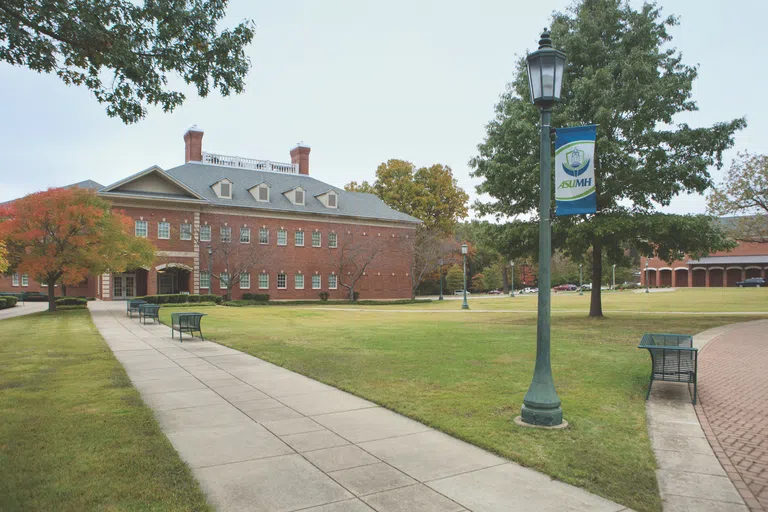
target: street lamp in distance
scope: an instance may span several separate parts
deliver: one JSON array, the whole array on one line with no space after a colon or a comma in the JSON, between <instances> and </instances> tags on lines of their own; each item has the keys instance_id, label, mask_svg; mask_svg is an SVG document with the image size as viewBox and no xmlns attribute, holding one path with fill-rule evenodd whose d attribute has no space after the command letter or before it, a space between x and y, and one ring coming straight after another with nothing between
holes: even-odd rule
<instances>
[{"instance_id":1,"label":"street lamp in distance","mask_svg":"<svg viewBox=\"0 0 768 512\"><path fill-rule=\"evenodd\" d=\"M514 298L515 297L514 276L514 261L510 259L511 275L511 280L510 297Z\"/></svg>"},{"instance_id":2,"label":"street lamp in distance","mask_svg":"<svg viewBox=\"0 0 768 512\"><path fill-rule=\"evenodd\" d=\"M579 265L580 271L580 276L579 295L582 296L583 294L583 264L580 263Z\"/></svg>"},{"instance_id":3,"label":"street lamp in distance","mask_svg":"<svg viewBox=\"0 0 768 512\"><path fill-rule=\"evenodd\" d=\"M645 273L646 289L646 293L649 293L649 273L648 275L649 269L649 265L647 260L646 259L645 266Z\"/></svg>"},{"instance_id":4,"label":"street lamp in distance","mask_svg":"<svg viewBox=\"0 0 768 512\"><path fill-rule=\"evenodd\" d=\"M612 267L612 290L615 291L615 274L616 264L613 264Z\"/></svg>"},{"instance_id":5,"label":"street lamp in distance","mask_svg":"<svg viewBox=\"0 0 768 512\"><path fill-rule=\"evenodd\" d=\"M443 258L439 258L438 261L439 266L440 270L439 272L440 290L440 295L438 300L442 301L443 299L444 301L443 292L443 268L444 262Z\"/></svg>"},{"instance_id":6,"label":"street lamp in distance","mask_svg":"<svg viewBox=\"0 0 768 512\"><path fill-rule=\"evenodd\" d=\"M470 309L467 301L467 277L466 266L468 249L468 245L466 243L462 243L461 249L463 257L464 275L463 299L462 309Z\"/></svg>"},{"instance_id":7,"label":"street lamp in distance","mask_svg":"<svg viewBox=\"0 0 768 512\"><path fill-rule=\"evenodd\" d=\"M560 100L566 57L564 53L553 48L549 31L544 29L539 42L539 49L527 56L527 65L531 102L540 109L541 117L540 129L539 222L539 259L537 337L537 348L534 374L529 388L524 398L520 416L516 419L516 423L526 426L560 427L568 424L563 421L561 402L555 389L552 375L550 354L551 306L551 194L552 178L551 155L551 121L552 107Z\"/></svg>"}]
</instances>

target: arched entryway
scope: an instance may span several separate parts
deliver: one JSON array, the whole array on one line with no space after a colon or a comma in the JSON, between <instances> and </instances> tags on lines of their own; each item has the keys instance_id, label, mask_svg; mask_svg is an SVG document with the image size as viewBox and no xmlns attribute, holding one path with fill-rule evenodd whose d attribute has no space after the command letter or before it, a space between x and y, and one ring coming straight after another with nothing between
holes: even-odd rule
<instances>
[{"instance_id":1,"label":"arched entryway","mask_svg":"<svg viewBox=\"0 0 768 512\"><path fill-rule=\"evenodd\" d=\"M157 294L167 294L190 293L191 289L192 269L186 265L170 263L156 267L157 273Z\"/></svg>"},{"instance_id":2,"label":"arched entryway","mask_svg":"<svg viewBox=\"0 0 768 512\"><path fill-rule=\"evenodd\" d=\"M726 270L727 274L727 286L732 287L738 286L736 283L742 281L742 270L740 267L736 268L730 267Z\"/></svg>"},{"instance_id":3,"label":"arched entryway","mask_svg":"<svg viewBox=\"0 0 768 512\"><path fill-rule=\"evenodd\" d=\"M646 276L647 280L646 285L652 287L656 286L656 277L657 271L654 269L647 269L649 270L645 271L643 275Z\"/></svg>"},{"instance_id":4,"label":"arched entryway","mask_svg":"<svg viewBox=\"0 0 768 512\"><path fill-rule=\"evenodd\" d=\"M678 268L674 270L674 274L675 282L674 286L678 288L684 287L688 287L688 275L689 271L685 268Z\"/></svg>"},{"instance_id":5,"label":"arched entryway","mask_svg":"<svg viewBox=\"0 0 768 512\"><path fill-rule=\"evenodd\" d=\"M709 282L709 287L722 287L724 280L724 270L721 268L717 268L713 269L710 269L709 272L710 277Z\"/></svg>"},{"instance_id":6,"label":"arched entryway","mask_svg":"<svg viewBox=\"0 0 768 512\"><path fill-rule=\"evenodd\" d=\"M692 281L693 287L706 287L706 269L702 268L696 268L691 271L693 277Z\"/></svg>"},{"instance_id":7,"label":"arched entryway","mask_svg":"<svg viewBox=\"0 0 768 512\"><path fill-rule=\"evenodd\" d=\"M746 277L749 278L758 278L762 277L762 273L760 268L758 267L747 267L746 270Z\"/></svg>"},{"instance_id":8,"label":"arched entryway","mask_svg":"<svg viewBox=\"0 0 768 512\"><path fill-rule=\"evenodd\" d=\"M659 286L664 287L672 287L673 285L672 280L673 282L673 273L672 269L659 269Z\"/></svg>"}]
</instances>

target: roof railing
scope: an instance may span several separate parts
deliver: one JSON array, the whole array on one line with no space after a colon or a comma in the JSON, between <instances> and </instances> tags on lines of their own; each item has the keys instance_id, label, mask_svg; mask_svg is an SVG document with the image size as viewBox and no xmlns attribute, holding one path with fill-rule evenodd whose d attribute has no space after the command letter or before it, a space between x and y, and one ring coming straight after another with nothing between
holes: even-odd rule
<instances>
[{"instance_id":1,"label":"roof railing","mask_svg":"<svg viewBox=\"0 0 768 512\"><path fill-rule=\"evenodd\" d=\"M299 164L275 162L267 160L262 160L203 152L202 155L202 163L221 166L253 170L272 172L278 172L292 174L299 174Z\"/></svg>"}]
</instances>

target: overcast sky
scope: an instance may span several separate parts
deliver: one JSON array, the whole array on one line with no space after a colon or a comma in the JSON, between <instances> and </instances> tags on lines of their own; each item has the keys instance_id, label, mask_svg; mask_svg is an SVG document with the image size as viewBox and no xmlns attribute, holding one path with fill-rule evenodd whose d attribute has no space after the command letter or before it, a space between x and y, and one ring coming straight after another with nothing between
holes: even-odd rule
<instances>
[{"instance_id":1,"label":"overcast sky","mask_svg":"<svg viewBox=\"0 0 768 512\"><path fill-rule=\"evenodd\" d=\"M553 10L562 10L571 2L563 0L546 2L497 0L454 1L392 0L385 2L347 0L261 2L232 0L227 24L251 17L259 27L248 52L253 64L244 95L198 99L190 89L187 102L170 115L153 108L145 120L129 127L110 117L85 88L67 87L55 77L0 63L0 202L42 189L92 179L106 185L155 164L167 169L184 163L183 133L194 123L204 129L204 151L279 161L290 161L289 151L299 140L311 144L310 174L339 187L352 180L372 180L378 164L391 158L407 159L419 166L440 163L451 166L461 186L474 198L477 180L470 178L468 162L484 135L484 125L492 118L494 105L512 75L516 56L535 49L539 34ZM680 15L681 25L673 29L674 44L682 51L685 63L701 65L693 93L701 111L678 118L696 127L747 115L748 128L737 135L735 150L768 153L768 108L764 97L768 76L763 39L768 3L761 0L664 0L664 13ZM704 212L704 199L697 196L677 198L667 211L678 213Z\"/></svg>"}]
</instances>

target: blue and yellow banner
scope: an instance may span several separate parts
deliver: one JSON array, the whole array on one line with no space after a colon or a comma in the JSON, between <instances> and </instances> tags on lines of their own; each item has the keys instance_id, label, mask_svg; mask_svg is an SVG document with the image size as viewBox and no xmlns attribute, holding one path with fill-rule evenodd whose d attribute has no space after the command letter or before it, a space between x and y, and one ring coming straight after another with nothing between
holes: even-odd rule
<instances>
[{"instance_id":1,"label":"blue and yellow banner","mask_svg":"<svg viewBox=\"0 0 768 512\"><path fill-rule=\"evenodd\" d=\"M594 158L596 134L596 125L562 128L556 130L555 161L555 188L556 212L557 216L596 213L596 196L594 162Z\"/></svg>"}]
</instances>

